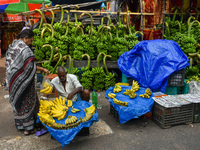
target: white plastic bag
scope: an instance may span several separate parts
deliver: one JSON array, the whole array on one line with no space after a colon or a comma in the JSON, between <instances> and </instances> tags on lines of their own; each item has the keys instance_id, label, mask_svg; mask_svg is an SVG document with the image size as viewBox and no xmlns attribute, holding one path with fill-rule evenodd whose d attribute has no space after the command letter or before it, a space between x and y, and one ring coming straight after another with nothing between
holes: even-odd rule
<instances>
[{"instance_id":1,"label":"white plastic bag","mask_svg":"<svg viewBox=\"0 0 200 150\"><path fill-rule=\"evenodd\" d=\"M193 81L193 80L189 82L189 94L200 94L200 81Z\"/></svg>"}]
</instances>

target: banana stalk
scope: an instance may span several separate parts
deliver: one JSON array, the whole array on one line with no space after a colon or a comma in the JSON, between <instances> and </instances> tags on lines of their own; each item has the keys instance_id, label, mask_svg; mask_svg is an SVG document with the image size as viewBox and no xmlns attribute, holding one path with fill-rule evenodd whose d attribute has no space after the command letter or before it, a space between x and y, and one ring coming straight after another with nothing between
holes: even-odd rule
<instances>
[{"instance_id":1,"label":"banana stalk","mask_svg":"<svg viewBox=\"0 0 200 150\"><path fill-rule=\"evenodd\" d=\"M191 28L192 26L195 22L199 24L197 25L200 26L200 22L196 20L191 23L190 24L188 30L188 35L190 38Z\"/></svg>"},{"instance_id":2,"label":"banana stalk","mask_svg":"<svg viewBox=\"0 0 200 150\"><path fill-rule=\"evenodd\" d=\"M83 15L88 15L90 17L91 23L91 29L89 31L90 37L92 38L94 28L93 27L93 19L91 14L87 13L82 13L80 17L85 16Z\"/></svg>"},{"instance_id":3,"label":"banana stalk","mask_svg":"<svg viewBox=\"0 0 200 150\"><path fill-rule=\"evenodd\" d=\"M50 27L52 33L51 37L53 38L54 36L54 30L52 26L51 25L51 24L46 23L44 24L43 25L43 26L47 26ZM41 34L41 39L43 39L43 34L45 33Z\"/></svg>"},{"instance_id":4,"label":"banana stalk","mask_svg":"<svg viewBox=\"0 0 200 150\"><path fill-rule=\"evenodd\" d=\"M109 22L108 26L109 25L113 24L112 23L110 16L106 16L102 18L103 23L106 17Z\"/></svg>"},{"instance_id":5,"label":"banana stalk","mask_svg":"<svg viewBox=\"0 0 200 150\"><path fill-rule=\"evenodd\" d=\"M46 27L47 28L44 28L41 32L41 40L43 40L44 33L47 29L48 30L51 32L51 29L50 29Z\"/></svg>"},{"instance_id":6,"label":"banana stalk","mask_svg":"<svg viewBox=\"0 0 200 150\"><path fill-rule=\"evenodd\" d=\"M192 16L188 18L187 23L189 29L189 26L191 22L190 23L191 19L195 20L195 17Z\"/></svg>"},{"instance_id":7,"label":"banana stalk","mask_svg":"<svg viewBox=\"0 0 200 150\"><path fill-rule=\"evenodd\" d=\"M138 33L139 34L143 36L143 33L141 31L136 31L134 34L135 37Z\"/></svg>"},{"instance_id":8,"label":"banana stalk","mask_svg":"<svg viewBox=\"0 0 200 150\"><path fill-rule=\"evenodd\" d=\"M63 7L61 5L57 5L54 7L59 7L61 11L61 16L60 23L64 22L63 21L64 15Z\"/></svg>"},{"instance_id":9,"label":"banana stalk","mask_svg":"<svg viewBox=\"0 0 200 150\"><path fill-rule=\"evenodd\" d=\"M35 11L39 13L41 15L41 19L39 27L39 31L41 29L43 22L43 14L39 9L35 9Z\"/></svg>"},{"instance_id":10,"label":"banana stalk","mask_svg":"<svg viewBox=\"0 0 200 150\"><path fill-rule=\"evenodd\" d=\"M43 48L46 47L50 47L51 49L51 54L49 60L49 64L50 64L53 58L53 48L50 44L46 44L42 46Z\"/></svg>"},{"instance_id":11,"label":"banana stalk","mask_svg":"<svg viewBox=\"0 0 200 150\"><path fill-rule=\"evenodd\" d=\"M83 54L82 57L83 58L86 56L88 58L88 62L87 67L89 70L90 66L90 61L91 63L90 56L87 54Z\"/></svg>"},{"instance_id":12,"label":"banana stalk","mask_svg":"<svg viewBox=\"0 0 200 150\"><path fill-rule=\"evenodd\" d=\"M54 74L56 70L56 69L58 65L62 60L62 55L63 54L59 53L59 59L53 69Z\"/></svg>"},{"instance_id":13,"label":"banana stalk","mask_svg":"<svg viewBox=\"0 0 200 150\"><path fill-rule=\"evenodd\" d=\"M121 24L120 13L121 12L117 11L117 15L120 26Z\"/></svg>"},{"instance_id":14,"label":"banana stalk","mask_svg":"<svg viewBox=\"0 0 200 150\"><path fill-rule=\"evenodd\" d=\"M113 56L109 55L105 55L103 59L104 68L105 68L107 76L109 74L106 64L106 57L112 58L111 57Z\"/></svg>"},{"instance_id":15,"label":"banana stalk","mask_svg":"<svg viewBox=\"0 0 200 150\"><path fill-rule=\"evenodd\" d=\"M78 13L74 12L75 24L77 24L78 23L77 14ZM77 4L74 9L75 10L77 10L79 8Z\"/></svg>"},{"instance_id":16,"label":"banana stalk","mask_svg":"<svg viewBox=\"0 0 200 150\"><path fill-rule=\"evenodd\" d=\"M51 10L45 10L45 12L50 11L52 16L51 26L53 26L54 21L55 17L55 15L53 11Z\"/></svg>"},{"instance_id":17,"label":"banana stalk","mask_svg":"<svg viewBox=\"0 0 200 150\"><path fill-rule=\"evenodd\" d=\"M80 36L85 34L84 33L84 32L82 27L78 26L77 25L75 32L75 37L77 34L78 29L80 32Z\"/></svg>"},{"instance_id":18,"label":"banana stalk","mask_svg":"<svg viewBox=\"0 0 200 150\"><path fill-rule=\"evenodd\" d=\"M165 24L168 36L170 36L170 33L169 26L168 22L165 22Z\"/></svg>"},{"instance_id":19,"label":"banana stalk","mask_svg":"<svg viewBox=\"0 0 200 150\"><path fill-rule=\"evenodd\" d=\"M103 30L106 29L107 29L107 34L109 29L110 30L111 29L110 26L104 26L101 31L101 43L103 39Z\"/></svg>"},{"instance_id":20,"label":"banana stalk","mask_svg":"<svg viewBox=\"0 0 200 150\"><path fill-rule=\"evenodd\" d=\"M172 12L173 11L175 10L172 21L174 22L176 17L177 12L179 11L180 7L175 6L175 7L172 8Z\"/></svg>"},{"instance_id":21,"label":"banana stalk","mask_svg":"<svg viewBox=\"0 0 200 150\"><path fill-rule=\"evenodd\" d=\"M100 56L103 55L105 56L106 54L104 52L100 52L97 57L97 67L99 68L100 67L99 62L100 64Z\"/></svg>"}]
</instances>

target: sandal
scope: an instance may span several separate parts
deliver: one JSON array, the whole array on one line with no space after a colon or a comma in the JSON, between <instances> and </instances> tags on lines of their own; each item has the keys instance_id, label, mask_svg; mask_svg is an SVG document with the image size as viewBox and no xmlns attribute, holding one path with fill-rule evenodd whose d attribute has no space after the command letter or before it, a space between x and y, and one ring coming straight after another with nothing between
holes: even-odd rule
<instances>
[{"instance_id":1,"label":"sandal","mask_svg":"<svg viewBox=\"0 0 200 150\"><path fill-rule=\"evenodd\" d=\"M27 136L31 134L37 133L36 132L36 130L34 128L33 130L25 131L24 130L24 135Z\"/></svg>"}]
</instances>

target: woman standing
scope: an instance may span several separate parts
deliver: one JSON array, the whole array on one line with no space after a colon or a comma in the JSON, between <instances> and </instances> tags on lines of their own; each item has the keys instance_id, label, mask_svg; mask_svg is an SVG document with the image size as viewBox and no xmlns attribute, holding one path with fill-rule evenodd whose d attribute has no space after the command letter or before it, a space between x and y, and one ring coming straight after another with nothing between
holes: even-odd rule
<instances>
[{"instance_id":1,"label":"woman standing","mask_svg":"<svg viewBox=\"0 0 200 150\"><path fill-rule=\"evenodd\" d=\"M34 35L33 31L29 29L25 29L18 34L17 39L18 40L14 40L12 44L10 44L8 49L6 53L6 59L5 63L6 69L6 84L7 88L9 91L10 102L13 108L15 124L17 129L22 130L24 130L24 135L28 135L35 132L36 124L36 119L39 108L39 103L37 94L35 88L35 83L34 79L36 71L37 70L49 74L48 70L41 67L37 67L36 64L36 59L34 53L34 52L28 47L32 45L32 41L34 40Z\"/></svg>"}]
</instances>

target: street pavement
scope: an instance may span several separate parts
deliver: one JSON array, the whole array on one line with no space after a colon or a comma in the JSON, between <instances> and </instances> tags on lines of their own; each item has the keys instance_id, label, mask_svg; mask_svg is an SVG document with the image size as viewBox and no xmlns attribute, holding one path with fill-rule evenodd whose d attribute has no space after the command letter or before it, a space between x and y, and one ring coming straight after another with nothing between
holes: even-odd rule
<instances>
[{"instance_id":1,"label":"street pavement","mask_svg":"<svg viewBox=\"0 0 200 150\"><path fill-rule=\"evenodd\" d=\"M20 150L24 149L29 150L54 150L54 149L58 150L62 149L81 150L89 149L88 150L150 150L200 150L200 124L196 123L185 125L185 124L173 126L167 129L162 129L150 119L146 117L141 117L137 119L133 119L128 122L124 124L120 124L113 116L109 114L110 109L110 105L107 99L103 99L103 107L101 110L97 110L99 114L99 121L93 124L90 128L90 136L77 136L67 145L63 148L61 144L55 140L51 138L50 132L38 137L33 134L28 136L24 136L23 132L19 131L15 128L12 108L9 102L9 98L4 98L5 95L8 95L8 92L4 90L4 88L0 87L0 150ZM0 82L4 81L5 75L5 57L0 58ZM104 90L101 94L105 94Z\"/></svg>"}]
</instances>

